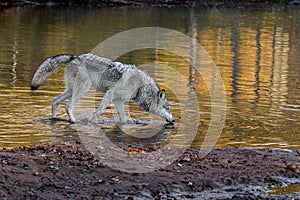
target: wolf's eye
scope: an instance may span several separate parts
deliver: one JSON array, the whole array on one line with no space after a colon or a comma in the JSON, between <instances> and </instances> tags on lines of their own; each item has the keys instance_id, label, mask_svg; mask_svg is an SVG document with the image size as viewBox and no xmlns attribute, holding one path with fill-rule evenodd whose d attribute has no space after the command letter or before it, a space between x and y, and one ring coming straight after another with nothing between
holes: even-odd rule
<instances>
[{"instance_id":1,"label":"wolf's eye","mask_svg":"<svg viewBox=\"0 0 300 200\"><path fill-rule=\"evenodd\" d=\"M168 111L170 110L170 107L168 106L163 106L164 109Z\"/></svg>"}]
</instances>

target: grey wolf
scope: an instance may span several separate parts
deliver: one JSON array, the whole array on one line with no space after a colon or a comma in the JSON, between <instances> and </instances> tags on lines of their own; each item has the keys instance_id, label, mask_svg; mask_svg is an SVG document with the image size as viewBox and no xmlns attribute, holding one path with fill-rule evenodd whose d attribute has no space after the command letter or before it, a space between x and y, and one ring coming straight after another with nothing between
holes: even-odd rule
<instances>
[{"instance_id":1,"label":"grey wolf","mask_svg":"<svg viewBox=\"0 0 300 200\"><path fill-rule=\"evenodd\" d=\"M103 112L110 102L113 102L119 116L120 121L124 123L131 120L126 118L124 110L124 100L133 100L144 111L150 112L163 118L168 122L171 123L175 122L170 110L169 104L165 95L165 90L161 90L152 78L144 72L132 65L112 61L106 58L100 57L90 53L77 56L65 54L53 56L46 59L40 66L35 73L31 82L31 90L37 90L40 85L44 81L61 65L65 65L65 70L64 77L66 88L65 92L54 99L52 105L52 118L56 118L56 111L59 105L66 99L70 99L66 106L66 111L69 116L71 122L76 122L75 118L72 112L74 104L88 92L91 87L92 87L98 91L105 93L101 103L94 113L94 116L97 117Z\"/></svg>"}]
</instances>

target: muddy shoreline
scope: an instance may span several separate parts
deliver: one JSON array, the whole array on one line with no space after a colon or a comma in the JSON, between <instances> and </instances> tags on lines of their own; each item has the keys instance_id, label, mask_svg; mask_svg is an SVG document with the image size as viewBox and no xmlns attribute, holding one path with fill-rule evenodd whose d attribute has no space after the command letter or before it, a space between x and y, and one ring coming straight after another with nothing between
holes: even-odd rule
<instances>
[{"instance_id":1,"label":"muddy shoreline","mask_svg":"<svg viewBox=\"0 0 300 200\"><path fill-rule=\"evenodd\" d=\"M55 145L45 144L36 146L0 150L0 199L292 199L300 199L300 193L275 195L269 194L267 188L274 187L282 187L292 183L300 183L300 151L247 149L214 149L203 158L199 157L198 149L189 149L177 160L167 167L146 173L130 173L112 169L104 165L85 149L83 144L59 144ZM135 150L124 147L128 154L144 152L140 150Z\"/></svg>"},{"instance_id":2,"label":"muddy shoreline","mask_svg":"<svg viewBox=\"0 0 300 200\"><path fill-rule=\"evenodd\" d=\"M213 8L262 8L276 5L282 7L286 8L293 7L300 7L300 0L289 0L283 1L273 0L269 1L261 0L252 0L230 1L218 0L214 1L206 0L147 0L138 0L134 1L128 0L69 0L18 0L16 1L0 1L0 9L3 9L13 7L27 7L46 6L50 7L61 6L81 6L104 7L121 7L125 6L136 7L199 7L208 9Z\"/></svg>"}]
</instances>

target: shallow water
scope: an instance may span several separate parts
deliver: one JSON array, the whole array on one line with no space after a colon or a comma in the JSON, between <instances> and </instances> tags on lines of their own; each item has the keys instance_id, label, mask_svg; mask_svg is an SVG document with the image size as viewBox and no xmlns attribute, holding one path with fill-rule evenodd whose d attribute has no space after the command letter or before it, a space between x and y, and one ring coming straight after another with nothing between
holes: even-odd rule
<instances>
[{"instance_id":1,"label":"shallow water","mask_svg":"<svg viewBox=\"0 0 300 200\"><path fill-rule=\"evenodd\" d=\"M45 58L58 54L66 53L76 55L89 52L103 40L125 30L142 27L163 27L178 31L189 36L202 45L214 61L222 77L226 94L227 106L225 124L219 138L208 138L217 142L215 147L254 147L292 149L299 149L300 145L299 127L300 123L300 65L300 10L286 10L274 7L262 10L233 9L215 10L152 8L118 8L102 9L71 7L53 8L15 8L4 10L0 14L0 147L8 147L46 142L53 142L83 140L101 131L115 143L127 143L133 145L143 143L150 145L167 144L171 141L178 146L186 145L186 141L191 139L185 134L193 129L194 124L198 124L198 132L192 145L199 148L202 144L210 123L212 111L211 97L205 80L213 77L202 77L188 62L178 55L162 50L146 49L130 52L117 59L122 62L135 64L151 74L166 91L177 123L176 129L164 129L160 120L141 111L133 103L127 104L131 117L156 122L151 125L130 125L121 128L110 121L115 117L113 106L109 107L101 117L107 119L104 124L97 125L90 131L91 124L71 124L66 121L51 121L51 103L53 98L64 91L63 76L63 67L54 74L35 92L29 91L29 84L35 70ZM91 111L99 104L102 94L91 92L76 107L74 113L80 119L86 119ZM198 111L178 101L188 99L191 93L197 95ZM63 106L58 111L59 118L68 119ZM183 48L191 49L191 60L194 45L186 44ZM151 62L155 67L140 66ZM195 121L195 113L200 115L200 119ZM173 44L181 43L172 37ZM131 41L124 41L123 46Z\"/></svg>"}]
</instances>

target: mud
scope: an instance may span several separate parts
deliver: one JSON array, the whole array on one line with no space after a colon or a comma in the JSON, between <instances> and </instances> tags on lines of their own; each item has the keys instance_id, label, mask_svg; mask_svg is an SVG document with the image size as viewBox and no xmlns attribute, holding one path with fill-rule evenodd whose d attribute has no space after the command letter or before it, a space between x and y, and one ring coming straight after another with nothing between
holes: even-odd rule
<instances>
[{"instance_id":1,"label":"mud","mask_svg":"<svg viewBox=\"0 0 300 200\"><path fill-rule=\"evenodd\" d=\"M75 144L61 144L53 145L47 144L35 146L0 150L0 199L300 199L300 193L285 194L277 195L268 193L268 187L283 187L289 184L300 182L300 151L295 151L248 149L214 149L202 159L197 149L189 149L179 158L169 166L147 173L128 173L112 169L104 165L85 149L84 145L77 143ZM128 154L141 153L150 149L136 149L132 147L122 147Z\"/></svg>"},{"instance_id":2,"label":"mud","mask_svg":"<svg viewBox=\"0 0 300 200\"><path fill-rule=\"evenodd\" d=\"M213 0L215 1L207 0L134 0L136 1L130 0L29 0L14 0L8 1L0 1L0 8L19 7L25 7L46 6L50 7L59 6L82 6L105 7L121 7L125 6L136 7L199 7L207 9L214 8L261 8L268 7L274 5L278 5L284 7L300 7L300 0L289 0L285 1L271 0L268 1L264 0L245 0L235 1Z\"/></svg>"}]
</instances>

